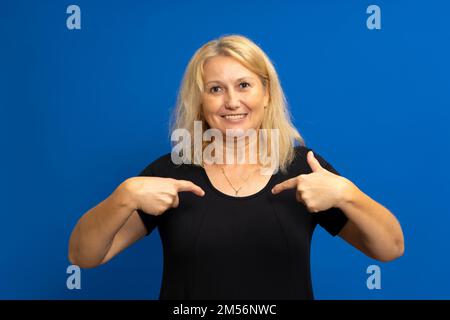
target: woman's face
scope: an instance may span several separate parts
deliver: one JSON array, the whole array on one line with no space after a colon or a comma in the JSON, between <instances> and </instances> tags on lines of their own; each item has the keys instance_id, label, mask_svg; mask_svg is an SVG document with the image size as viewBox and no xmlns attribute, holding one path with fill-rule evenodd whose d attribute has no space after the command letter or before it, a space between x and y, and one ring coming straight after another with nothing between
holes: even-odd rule
<instances>
[{"instance_id":1,"label":"woman's face","mask_svg":"<svg viewBox=\"0 0 450 320\"><path fill-rule=\"evenodd\" d=\"M245 67L236 60L230 57L222 56L217 56L208 59L204 65L204 91L202 97L202 108L205 120L211 128L219 129L222 133L226 134L226 129L256 129L260 128L264 115L264 107L268 104L269 96L268 92L257 75Z\"/></svg>"}]
</instances>

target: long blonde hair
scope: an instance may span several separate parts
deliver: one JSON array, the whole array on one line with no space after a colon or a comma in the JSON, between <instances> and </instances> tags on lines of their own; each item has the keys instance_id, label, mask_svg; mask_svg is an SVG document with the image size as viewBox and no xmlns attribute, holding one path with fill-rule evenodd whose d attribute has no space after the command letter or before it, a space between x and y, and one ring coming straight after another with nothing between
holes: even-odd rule
<instances>
[{"instance_id":1,"label":"long blonde hair","mask_svg":"<svg viewBox=\"0 0 450 320\"><path fill-rule=\"evenodd\" d=\"M202 130L209 128L202 115L201 104L204 87L203 78L203 69L205 61L209 58L221 55L231 57L235 59L248 69L259 76L264 86L269 86L269 100L260 129L279 129L279 169L284 173L293 159L295 142L301 145L305 145L304 140L292 123L290 114L285 96L281 87L277 73L271 61L259 46L249 39L241 35L232 35L225 35L217 39L210 41L197 50L191 59L185 71L177 99L176 106L172 115L170 130L182 128L189 130L190 134L194 137L194 121L202 121ZM191 140L192 159L202 157L194 153L195 149Z\"/></svg>"}]
</instances>

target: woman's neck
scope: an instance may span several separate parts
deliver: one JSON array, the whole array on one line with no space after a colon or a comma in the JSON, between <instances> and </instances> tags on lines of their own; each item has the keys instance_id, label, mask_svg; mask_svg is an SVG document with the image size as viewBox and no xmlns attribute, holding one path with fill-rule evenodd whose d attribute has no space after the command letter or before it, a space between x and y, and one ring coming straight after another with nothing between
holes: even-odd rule
<instances>
[{"instance_id":1,"label":"woman's neck","mask_svg":"<svg viewBox=\"0 0 450 320\"><path fill-rule=\"evenodd\" d=\"M221 165L234 166L258 165L257 141L253 141L246 136L225 136L221 143L215 144L214 150L211 154L212 160L207 155L205 161L208 165L212 165L216 164Z\"/></svg>"}]
</instances>

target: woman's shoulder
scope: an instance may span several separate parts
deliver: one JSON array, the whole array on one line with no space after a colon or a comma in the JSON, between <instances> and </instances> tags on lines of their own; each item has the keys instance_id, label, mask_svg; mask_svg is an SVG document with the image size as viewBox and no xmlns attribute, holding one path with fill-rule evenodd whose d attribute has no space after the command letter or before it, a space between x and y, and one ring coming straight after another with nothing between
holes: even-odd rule
<instances>
[{"instance_id":1,"label":"woman's shoulder","mask_svg":"<svg viewBox=\"0 0 450 320\"><path fill-rule=\"evenodd\" d=\"M182 163L178 164L178 160L173 158L173 154L170 152L166 153L157 157L142 171L140 175L147 176L172 177L177 171L178 173L192 170L193 166L194 165L190 165Z\"/></svg>"},{"instance_id":2,"label":"woman's shoulder","mask_svg":"<svg viewBox=\"0 0 450 320\"><path fill-rule=\"evenodd\" d=\"M307 164L307 154L310 150L311 151L313 150L305 145L298 145L294 147L294 156L292 164L301 165Z\"/></svg>"},{"instance_id":3,"label":"woman's shoulder","mask_svg":"<svg viewBox=\"0 0 450 320\"><path fill-rule=\"evenodd\" d=\"M145 167L140 174L140 176L167 176L170 170L171 166L173 166L174 165L171 159L171 153L168 153L158 156Z\"/></svg>"},{"instance_id":4,"label":"woman's shoulder","mask_svg":"<svg viewBox=\"0 0 450 320\"><path fill-rule=\"evenodd\" d=\"M310 148L305 145L298 145L294 147L295 155L298 156L303 157L301 156L306 156L307 152L311 150Z\"/></svg>"},{"instance_id":5,"label":"woman's shoulder","mask_svg":"<svg viewBox=\"0 0 450 320\"><path fill-rule=\"evenodd\" d=\"M299 172L303 172L310 173L311 169L308 163L307 159L307 155L309 151L313 151L315 158L320 162L321 166L332 172L337 173L333 166L321 155L322 152L304 145L299 145L294 147L295 152L294 159L291 164L290 169Z\"/></svg>"}]
</instances>

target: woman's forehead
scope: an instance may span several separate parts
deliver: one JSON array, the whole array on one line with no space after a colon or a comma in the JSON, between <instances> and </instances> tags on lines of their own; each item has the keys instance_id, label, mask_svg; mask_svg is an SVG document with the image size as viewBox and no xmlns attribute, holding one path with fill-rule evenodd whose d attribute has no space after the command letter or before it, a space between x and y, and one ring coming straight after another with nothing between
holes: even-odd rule
<instances>
[{"instance_id":1,"label":"woman's forehead","mask_svg":"<svg viewBox=\"0 0 450 320\"><path fill-rule=\"evenodd\" d=\"M204 69L204 74L203 74L205 82L206 83L214 81L235 81L242 80L246 78L253 79L255 78L255 74L239 62L231 57L215 56L217 57L210 58L205 62Z\"/></svg>"}]
</instances>

